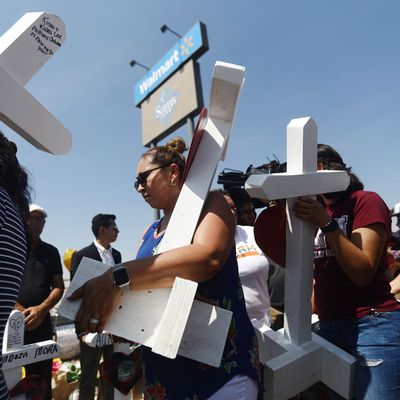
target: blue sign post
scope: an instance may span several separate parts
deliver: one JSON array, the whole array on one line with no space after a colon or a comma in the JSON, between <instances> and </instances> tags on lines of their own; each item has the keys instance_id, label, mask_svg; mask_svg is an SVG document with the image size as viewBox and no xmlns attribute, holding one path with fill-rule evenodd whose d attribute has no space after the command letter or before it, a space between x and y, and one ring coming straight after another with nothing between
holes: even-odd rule
<instances>
[{"instance_id":1,"label":"blue sign post","mask_svg":"<svg viewBox=\"0 0 400 400\"><path fill-rule=\"evenodd\" d=\"M202 22L198 22L183 36L180 39L176 45L172 47L154 67L150 69L146 75L135 84L134 91L134 96L135 104L138 108L142 102L173 73L182 65L191 58L197 58L199 57L208 50L208 42L206 28Z\"/></svg>"}]
</instances>

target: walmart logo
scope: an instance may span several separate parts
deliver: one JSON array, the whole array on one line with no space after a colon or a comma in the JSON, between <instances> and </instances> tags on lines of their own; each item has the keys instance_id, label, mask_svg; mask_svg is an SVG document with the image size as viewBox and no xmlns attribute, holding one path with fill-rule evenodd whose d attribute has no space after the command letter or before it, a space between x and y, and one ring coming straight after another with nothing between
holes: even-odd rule
<instances>
[{"instance_id":1,"label":"walmart logo","mask_svg":"<svg viewBox=\"0 0 400 400\"><path fill-rule=\"evenodd\" d=\"M190 36L185 36L182 41L183 43L180 44L180 52L182 57L188 57L188 56L190 52L190 48L193 47L193 37L192 35Z\"/></svg>"},{"instance_id":2,"label":"walmart logo","mask_svg":"<svg viewBox=\"0 0 400 400\"><path fill-rule=\"evenodd\" d=\"M203 44L202 26L200 22L192 27L190 31L185 34L164 56L142 79L137 82L134 89L135 101L136 105L140 104L144 99L158 87L184 63L189 59L205 51L204 49L208 49L208 46Z\"/></svg>"}]
</instances>

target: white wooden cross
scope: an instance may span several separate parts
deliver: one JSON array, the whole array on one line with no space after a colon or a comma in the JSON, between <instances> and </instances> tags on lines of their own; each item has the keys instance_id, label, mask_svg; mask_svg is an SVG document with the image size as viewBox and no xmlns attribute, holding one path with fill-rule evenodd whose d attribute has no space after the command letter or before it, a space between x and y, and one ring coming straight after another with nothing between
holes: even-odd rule
<instances>
[{"instance_id":1,"label":"white wooden cross","mask_svg":"<svg viewBox=\"0 0 400 400\"><path fill-rule=\"evenodd\" d=\"M164 289L124 292L120 306L114 312L105 328L109 332L121 337L146 345L154 352L170 358L175 358L177 354L214 366L219 366L224 348L232 312L194 300L198 283L178 278L171 289ZM160 252L190 244L205 200L219 161L223 157L228 142L238 98L243 83L244 67L217 61L213 72L210 102L204 133L188 176L182 188L159 250ZM80 302L70 302L66 297L89 279L102 273L109 267L93 260L83 258L79 267L59 309L59 313L68 318L74 319Z\"/></svg>"},{"instance_id":2,"label":"white wooden cross","mask_svg":"<svg viewBox=\"0 0 400 400\"><path fill-rule=\"evenodd\" d=\"M21 311L13 310L10 315L7 322L3 338L2 348L3 360L3 370L8 389L11 390L21 379L22 366L46 360L57 356L60 350L58 344L52 340L48 340L32 344L24 345L24 334L25 320L24 315Z\"/></svg>"},{"instance_id":3,"label":"white wooden cross","mask_svg":"<svg viewBox=\"0 0 400 400\"><path fill-rule=\"evenodd\" d=\"M56 118L33 97L24 87L31 78L50 58L59 48L65 40L66 36L64 24L58 16L41 12L34 12L26 14L19 20L5 33L0 38L0 120L23 137L29 142L39 149L54 154L63 154L69 151L71 147L71 134Z\"/></svg>"},{"instance_id":4,"label":"white wooden cross","mask_svg":"<svg viewBox=\"0 0 400 400\"><path fill-rule=\"evenodd\" d=\"M287 217L286 236L285 305L284 329L277 333L254 322L260 345L260 358L265 367L265 377L266 399L282 400L293 396L317 382L322 381L342 396L348 399L352 398L355 360L352 356L311 332L311 302L313 259L315 228L310 224L295 217L292 209L297 197L345 190L350 182L346 171L316 171L317 163L317 126L311 117L292 119L287 128L287 173L279 173L267 175L251 175L244 186L251 197L268 200L286 199L286 213Z\"/></svg>"}]
</instances>

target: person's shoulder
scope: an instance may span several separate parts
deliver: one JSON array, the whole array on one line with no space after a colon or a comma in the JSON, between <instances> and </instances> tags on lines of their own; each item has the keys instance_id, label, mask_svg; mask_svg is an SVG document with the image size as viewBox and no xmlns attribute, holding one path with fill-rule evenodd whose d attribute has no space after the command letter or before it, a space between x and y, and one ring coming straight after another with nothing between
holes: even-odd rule
<instances>
[{"instance_id":1,"label":"person's shoulder","mask_svg":"<svg viewBox=\"0 0 400 400\"><path fill-rule=\"evenodd\" d=\"M120 251L116 249L113 247L112 248L112 252L116 253L117 254L121 255Z\"/></svg>"},{"instance_id":2,"label":"person's shoulder","mask_svg":"<svg viewBox=\"0 0 400 400\"><path fill-rule=\"evenodd\" d=\"M249 234L252 235L254 231L254 227L249 225L238 225L238 229L239 228L244 232L249 235Z\"/></svg>"},{"instance_id":3,"label":"person's shoulder","mask_svg":"<svg viewBox=\"0 0 400 400\"><path fill-rule=\"evenodd\" d=\"M78 256L86 254L86 253L91 252L96 249L95 245L92 243L87 246L77 251L74 255Z\"/></svg>"},{"instance_id":4,"label":"person's shoulder","mask_svg":"<svg viewBox=\"0 0 400 400\"><path fill-rule=\"evenodd\" d=\"M0 210L2 213L6 213L10 209L16 212L16 207L9 194L7 190L0 186Z\"/></svg>"},{"instance_id":5,"label":"person's shoulder","mask_svg":"<svg viewBox=\"0 0 400 400\"><path fill-rule=\"evenodd\" d=\"M246 225L236 225L236 234L241 236L244 237L254 237L254 227Z\"/></svg>"},{"instance_id":6,"label":"person's shoulder","mask_svg":"<svg viewBox=\"0 0 400 400\"><path fill-rule=\"evenodd\" d=\"M40 243L41 248L45 251L51 252L56 253L54 252L58 253L58 249L53 245L49 243L45 242L41 240Z\"/></svg>"},{"instance_id":7,"label":"person's shoulder","mask_svg":"<svg viewBox=\"0 0 400 400\"><path fill-rule=\"evenodd\" d=\"M366 205L366 204L370 205L371 204L378 204L383 206L386 208L388 208L386 204L382 198L378 193L371 191L362 190L358 190L351 193L351 198L355 200L357 203Z\"/></svg>"},{"instance_id":8,"label":"person's shoulder","mask_svg":"<svg viewBox=\"0 0 400 400\"><path fill-rule=\"evenodd\" d=\"M381 197L376 192L363 190L357 190L353 192L352 192L350 196L353 198L360 199L381 199Z\"/></svg>"},{"instance_id":9,"label":"person's shoulder","mask_svg":"<svg viewBox=\"0 0 400 400\"><path fill-rule=\"evenodd\" d=\"M207 196L206 201L205 203L209 206L221 206L228 207L228 204L223 194L215 191L210 191Z\"/></svg>"}]
</instances>

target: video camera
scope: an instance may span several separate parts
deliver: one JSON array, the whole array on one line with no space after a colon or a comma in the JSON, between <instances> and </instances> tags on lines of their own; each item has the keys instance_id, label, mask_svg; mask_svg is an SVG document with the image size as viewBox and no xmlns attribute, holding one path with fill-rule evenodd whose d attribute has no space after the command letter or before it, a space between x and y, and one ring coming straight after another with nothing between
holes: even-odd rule
<instances>
[{"instance_id":1,"label":"video camera","mask_svg":"<svg viewBox=\"0 0 400 400\"><path fill-rule=\"evenodd\" d=\"M233 187L238 188L244 189L245 183L249 176L253 174L269 174L273 173L286 172L287 162L280 163L278 159L274 156L276 159L271 161L268 163L255 167L251 163L245 172L226 168L218 175L217 183L222 184L224 189L228 191ZM266 204L260 200L256 199L252 199L255 208L262 208L266 206Z\"/></svg>"}]
</instances>

